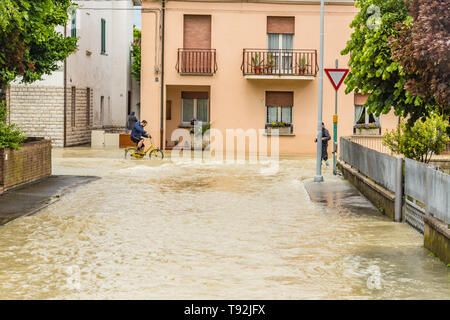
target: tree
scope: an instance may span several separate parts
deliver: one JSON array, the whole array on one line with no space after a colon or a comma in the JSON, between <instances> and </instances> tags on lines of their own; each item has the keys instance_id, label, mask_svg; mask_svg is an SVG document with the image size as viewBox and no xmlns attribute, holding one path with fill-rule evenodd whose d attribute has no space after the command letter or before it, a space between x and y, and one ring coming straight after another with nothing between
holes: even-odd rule
<instances>
[{"instance_id":1,"label":"tree","mask_svg":"<svg viewBox=\"0 0 450 320\"><path fill-rule=\"evenodd\" d=\"M411 123L429 113L429 111L421 97L411 95L403 88L409 76L401 70L398 62L392 59L392 53L389 44L389 37L398 37L398 32L395 27L397 23L405 22L408 17L408 3L403 0L356 0L355 6L360 8L360 12L356 16L350 25L354 30L345 48L340 54L344 55L350 53L349 65L351 69L345 80L347 94L353 91L357 93L370 94L365 105L371 113L378 115L382 113L388 113L393 107L395 115L405 117L409 115Z\"/></svg>"},{"instance_id":2,"label":"tree","mask_svg":"<svg viewBox=\"0 0 450 320\"><path fill-rule=\"evenodd\" d=\"M43 74L50 74L59 68L58 63L67 58L76 48L77 39L70 37L65 38L63 34L56 30L56 26L65 26L68 19L68 9L74 4L69 0L0 0L0 89L5 87L12 81L20 77L20 81L24 83L31 83L42 78Z\"/></svg>"},{"instance_id":3,"label":"tree","mask_svg":"<svg viewBox=\"0 0 450 320\"><path fill-rule=\"evenodd\" d=\"M405 89L412 95L424 97L424 101L430 104L436 104L442 108L446 109L448 114L450 102L450 52L449 48L450 38L450 0L414 0L409 4L411 18L403 23L398 23L396 27L398 34L398 38L392 37L390 41L394 60L399 62L404 72L413 75L405 82Z\"/></svg>"},{"instance_id":4,"label":"tree","mask_svg":"<svg viewBox=\"0 0 450 320\"><path fill-rule=\"evenodd\" d=\"M133 32L134 36L134 40L132 46L132 54L133 60L131 70L131 75L136 79L138 83L140 83L141 77L141 31L135 28Z\"/></svg>"},{"instance_id":5,"label":"tree","mask_svg":"<svg viewBox=\"0 0 450 320\"><path fill-rule=\"evenodd\" d=\"M446 132L449 125L448 121L445 121L444 118L436 113L431 113L430 117L423 121L419 119L411 126L407 126L405 120L401 121L397 129L386 132L383 136L383 145L387 146L392 152L403 155L408 158L427 163L429 162L433 154L439 154L446 148L446 144L450 139Z\"/></svg>"}]
</instances>

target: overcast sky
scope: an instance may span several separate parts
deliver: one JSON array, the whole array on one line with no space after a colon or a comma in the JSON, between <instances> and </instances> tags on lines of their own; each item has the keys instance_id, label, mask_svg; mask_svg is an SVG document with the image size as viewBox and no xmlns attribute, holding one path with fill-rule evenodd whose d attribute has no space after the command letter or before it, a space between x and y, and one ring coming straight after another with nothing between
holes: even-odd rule
<instances>
[{"instance_id":1,"label":"overcast sky","mask_svg":"<svg viewBox=\"0 0 450 320\"><path fill-rule=\"evenodd\" d=\"M141 14L140 10L133 10L134 14L134 24L135 24L137 28L141 30ZM134 7L135 9L140 8L142 7Z\"/></svg>"}]
</instances>

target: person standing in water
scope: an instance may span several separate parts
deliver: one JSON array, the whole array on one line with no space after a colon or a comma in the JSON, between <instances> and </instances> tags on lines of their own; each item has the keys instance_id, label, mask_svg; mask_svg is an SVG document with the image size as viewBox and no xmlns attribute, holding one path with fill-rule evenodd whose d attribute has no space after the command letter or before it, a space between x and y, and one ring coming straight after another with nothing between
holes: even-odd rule
<instances>
[{"instance_id":1,"label":"person standing in water","mask_svg":"<svg viewBox=\"0 0 450 320\"><path fill-rule=\"evenodd\" d=\"M328 142L331 138L331 137L328 130L325 127L323 121L322 123L322 160L324 160L326 165L329 166L328 155L327 150L328 146ZM317 137L315 140L316 144L317 142Z\"/></svg>"}]
</instances>

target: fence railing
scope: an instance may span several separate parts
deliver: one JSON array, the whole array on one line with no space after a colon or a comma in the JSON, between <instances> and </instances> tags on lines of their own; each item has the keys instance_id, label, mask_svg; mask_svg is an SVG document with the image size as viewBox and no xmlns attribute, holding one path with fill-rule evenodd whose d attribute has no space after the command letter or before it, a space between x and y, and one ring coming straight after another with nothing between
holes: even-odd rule
<instances>
[{"instance_id":1,"label":"fence railing","mask_svg":"<svg viewBox=\"0 0 450 320\"><path fill-rule=\"evenodd\" d=\"M371 149L353 141L353 138L340 137L340 159L355 168L362 173L387 189L393 192L396 190L396 174L397 158L381 152Z\"/></svg>"},{"instance_id":2,"label":"fence railing","mask_svg":"<svg viewBox=\"0 0 450 320\"><path fill-rule=\"evenodd\" d=\"M276 75L280 76L284 75L299 76L316 76L318 71L317 54L317 50L309 50L295 49L291 50L277 49L244 49L241 69L244 75Z\"/></svg>"},{"instance_id":3,"label":"fence railing","mask_svg":"<svg viewBox=\"0 0 450 320\"><path fill-rule=\"evenodd\" d=\"M406 158L404 161L404 179L403 176L403 159L392 156L369 148L358 143L358 138L355 142L353 137L341 137L340 142L340 160L348 164L379 185L392 192L395 192L396 210L395 215L401 217L401 212L404 188L404 195L405 221L418 230L423 233L424 229L423 217L426 215L432 216L450 225L450 199L449 195L450 185L450 175L440 171L434 167Z\"/></svg>"},{"instance_id":4,"label":"fence railing","mask_svg":"<svg viewBox=\"0 0 450 320\"><path fill-rule=\"evenodd\" d=\"M450 225L450 199L449 195L450 189L450 175L443 173L433 167L427 165L410 159L405 159L405 217L405 221L423 233L424 231L423 215L428 215L432 216Z\"/></svg>"},{"instance_id":5,"label":"fence railing","mask_svg":"<svg viewBox=\"0 0 450 320\"><path fill-rule=\"evenodd\" d=\"M364 146L370 149L375 150L379 152L391 155L394 155L389 148L383 145L382 142L382 136L357 135L354 135L349 137L350 140L354 142Z\"/></svg>"},{"instance_id":6,"label":"fence railing","mask_svg":"<svg viewBox=\"0 0 450 320\"><path fill-rule=\"evenodd\" d=\"M206 75L210 75L215 74L218 68L217 66L216 49L188 49L180 48L179 50L178 48L176 70L181 74Z\"/></svg>"}]
</instances>

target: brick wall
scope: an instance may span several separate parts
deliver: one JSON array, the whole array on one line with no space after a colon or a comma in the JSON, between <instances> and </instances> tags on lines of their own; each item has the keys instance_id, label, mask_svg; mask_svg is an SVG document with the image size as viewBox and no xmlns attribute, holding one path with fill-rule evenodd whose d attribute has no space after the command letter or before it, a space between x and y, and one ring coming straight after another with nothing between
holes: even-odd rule
<instances>
[{"instance_id":1,"label":"brick wall","mask_svg":"<svg viewBox=\"0 0 450 320\"><path fill-rule=\"evenodd\" d=\"M67 111L66 126L66 146L73 146L90 143L92 125L93 123L93 90L90 90L90 100L91 102L89 110L89 120L88 122L87 93L87 88L76 88L75 95L75 123L72 122L72 87L67 87L67 106L66 113Z\"/></svg>"},{"instance_id":2,"label":"brick wall","mask_svg":"<svg viewBox=\"0 0 450 320\"><path fill-rule=\"evenodd\" d=\"M0 149L0 193L6 190L25 183L34 181L51 175L51 141L42 139L37 141L28 142L23 145L21 150Z\"/></svg>"},{"instance_id":3,"label":"brick wall","mask_svg":"<svg viewBox=\"0 0 450 320\"><path fill-rule=\"evenodd\" d=\"M64 89L60 87L13 85L10 89L10 122L16 124L22 129L26 136L33 137L43 137L51 140L53 145L63 147L64 131L63 125L64 121Z\"/></svg>"}]
</instances>

